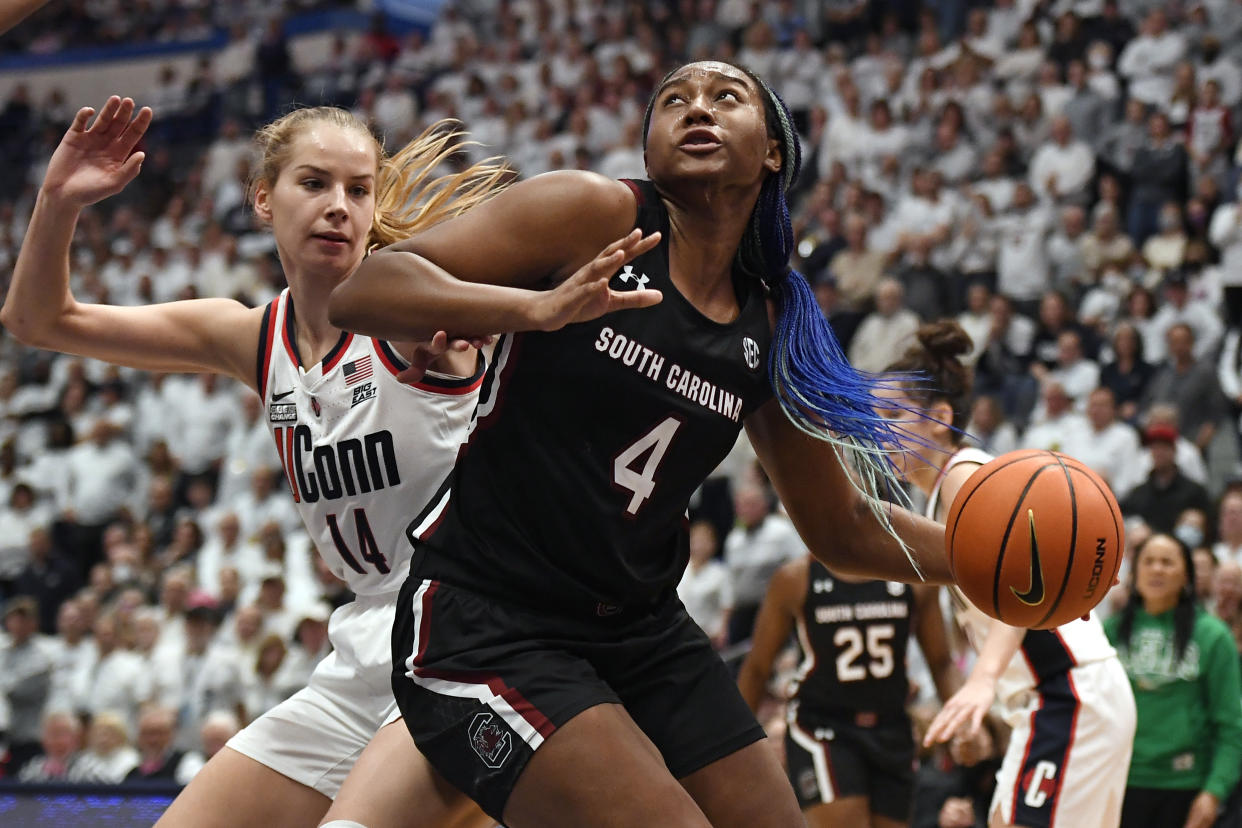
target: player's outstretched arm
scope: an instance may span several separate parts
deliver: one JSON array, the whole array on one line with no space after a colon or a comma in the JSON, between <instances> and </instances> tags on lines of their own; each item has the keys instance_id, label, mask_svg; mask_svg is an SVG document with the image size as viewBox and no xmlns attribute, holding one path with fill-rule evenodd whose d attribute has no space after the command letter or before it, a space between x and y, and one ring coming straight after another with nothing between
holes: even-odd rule
<instances>
[{"instance_id":1,"label":"player's outstretched arm","mask_svg":"<svg viewBox=\"0 0 1242 828\"><path fill-rule=\"evenodd\" d=\"M656 246L659 234L644 237L633 229L636 212L635 196L624 184L587 173L551 173L516 184L469 211L369 256L352 276L333 291L329 305L330 320L341 328L391 340L428 339L440 329L452 336L471 336L482 333L553 329L627 307L642 307L660 301L659 291L612 291L607 282L622 264Z\"/></svg>"},{"instance_id":2,"label":"player's outstretched arm","mask_svg":"<svg viewBox=\"0 0 1242 828\"><path fill-rule=\"evenodd\" d=\"M257 351L261 310L251 310L232 300L206 299L131 308L77 302L70 290L70 245L81 209L120 191L138 174L144 155L134 150L152 120L149 107L135 112L134 101L113 96L96 116L92 108L81 109L51 158L14 271L12 282L0 315L0 322L19 340L32 346L81 355L142 369L168 371L213 371L233 376L254 386L254 355Z\"/></svg>"},{"instance_id":3,"label":"player's outstretched arm","mask_svg":"<svg viewBox=\"0 0 1242 828\"><path fill-rule=\"evenodd\" d=\"M751 648L740 669L738 677L739 690L752 711L757 711L764 699L773 664L791 634L797 614L805 595L809 573L809 559L804 556L799 559L787 562L779 568L770 581L757 617L751 640Z\"/></svg>"},{"instance_id":4,"label":"player's outstretched arm","mask_svg":"<svg viewBox=\"0 0 1242 828\"><path fill-rule=\"evenodd\" d=\"M972 670L964 685L947 701L928 727L924 740L924 746L946 741L960 732L965 736L973 736L978 732L984 717L994 701L996 682L1015 656L1026 633L1025 629L1013 627L998 620L992 620L988 628L987 636Z\"/></svg>"},{"instance_id":5,"label":"player's outstretched arm","mask_svg":"<svg viewBox=\"0 0 1242 828\"><path fill-rule=\"evenodd\" d=\"M771 400L748 418L745 425L752 445L794 524L810 551L832 571L857 577L908 582L953 583L945 555L943 526L894 505L889 513L892 525L910 548L920 570L916 572L901 544L879 521L870 507L850 481L832 445L802 432L789 421L776 400Z\"/></svg>"}]
</instances>

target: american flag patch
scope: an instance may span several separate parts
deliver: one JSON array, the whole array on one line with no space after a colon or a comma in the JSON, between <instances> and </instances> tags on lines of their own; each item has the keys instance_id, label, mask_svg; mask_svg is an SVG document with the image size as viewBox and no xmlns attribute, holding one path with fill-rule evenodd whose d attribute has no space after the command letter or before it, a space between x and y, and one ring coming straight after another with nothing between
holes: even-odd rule
<instances>
[{"instance_id":1,"label":"american flag patch","mask_svg":"<svg viewBox=\"0 0 1242 828\"><path fill-rule=\"evenodd\" d=\"M369 355L344 364L342 368L342 372L345 379L345 383L347 387L364 380L372 376L372 369L371 358Z\"/></svg>"}]
</instances>

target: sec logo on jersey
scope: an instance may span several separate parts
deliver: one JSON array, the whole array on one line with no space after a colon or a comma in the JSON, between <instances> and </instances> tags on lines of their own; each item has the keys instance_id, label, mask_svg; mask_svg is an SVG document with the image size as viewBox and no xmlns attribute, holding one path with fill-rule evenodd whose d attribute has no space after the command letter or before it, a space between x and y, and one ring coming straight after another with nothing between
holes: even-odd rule
<instances>
[{"instance_id":1,"label":"sec logo on jersey","mask_svg":"<svg viewBox=\"0 0 1242 828\"><path fill-rule=\"evenodd\" d=\"M760 349L758 343L752 338L748 336L743 338L742 343L743 354L747 368L753 372L759 368L760 362Z\"/></svg>"}]
</instances>

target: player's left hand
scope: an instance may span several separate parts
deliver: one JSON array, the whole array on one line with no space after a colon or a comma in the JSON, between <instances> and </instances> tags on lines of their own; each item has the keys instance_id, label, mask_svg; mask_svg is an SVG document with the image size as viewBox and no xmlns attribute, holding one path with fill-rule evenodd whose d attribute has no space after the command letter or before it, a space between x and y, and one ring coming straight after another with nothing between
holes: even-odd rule
<instances>
[{"instance_id":1,"label":"player's left hand","mask_svg":"<svg viewBox=\"0 0 1242 828\"><path fill-rule=\"evenodd\" d=\"M968 679L964 685L947 701L931 722L924 737L924 746L929 747L938 742L945 742L965 726L965 735L972 736L978 732L984 717L992 704L994 693L994 688L991 682L978 679Z\"/></svg>"},{"instance_id":2,"label":"player's left hand","mask_svg":"<svg viewBox=\"0 0 1242 828\"><path fill-rule=\"evenodd\" d=\"M438 331L431 340L414 343L414 350L410 365L396 376L399 381L409 383L421 380L432 363L441 356L450 351L465 351L471 348L481 348L492 343L493 336L482 336L462 338L450 338L445 331Z\"/></svg>"},{"instance_id":3,"label":"player's left hand","mask_svg":"<svg viewBox=\"0 0 1242 828\"><path fill-rule=\"evenodd\" d=\"M590 321L612 311L648 307L662 301L662 294L656 289L614 290L608 284L621 266L656 247L662 235L657 231L645 236L639 228L635 230L606 246L596 257L579 268L574 274L551 290L545 291L540 295L536 317L538 330L553 331L572 323Z\"/></svg>"},{"instance_id":4,"label":"player's left hand","mask_svg":"<svg viewBox=\"0 0 1242 828\"><path fill-rule=\"evenodd\" d=\"M1219 801L1215 795L1206 791L1201 791L1193 802L1183 828L1210 828L1217 818L1219 810Z\"/></svg>"}]
</instances>

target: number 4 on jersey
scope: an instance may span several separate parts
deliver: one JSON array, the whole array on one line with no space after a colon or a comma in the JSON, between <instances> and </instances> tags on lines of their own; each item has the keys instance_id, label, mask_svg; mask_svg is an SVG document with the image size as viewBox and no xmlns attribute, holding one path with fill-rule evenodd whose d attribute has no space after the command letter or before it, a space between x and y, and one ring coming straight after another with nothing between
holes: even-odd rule
<instances>
[{"instance_id":1,"label":"number 4 on jersey","mask_svg":"<svg viewBox=\"0 0 1242 828\"><path fill-rule=\"evenodd\" d=\"M615 457L614 464L614 483L619 487L633 493L626 510L629 514L636 515L645 500L650 497L654 489L656 472L681 423L677 418L669 416ZM640 471L633 468L642 458L647 454Z\"/></svg>"}]
</instances>

